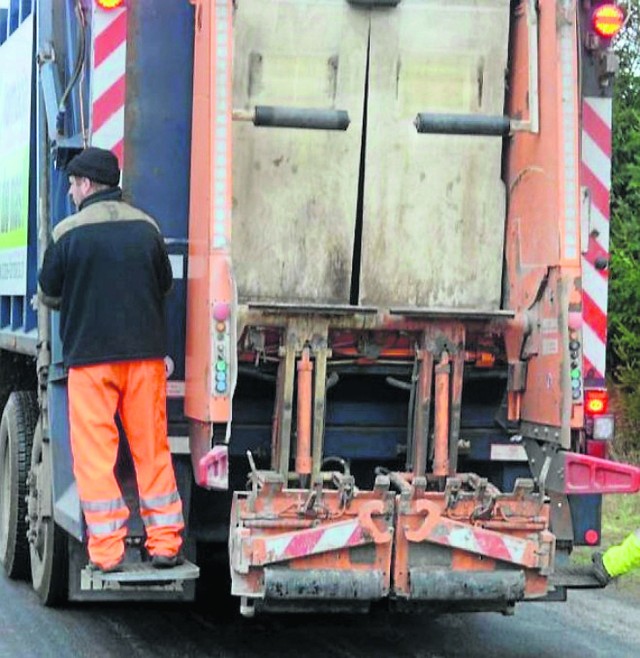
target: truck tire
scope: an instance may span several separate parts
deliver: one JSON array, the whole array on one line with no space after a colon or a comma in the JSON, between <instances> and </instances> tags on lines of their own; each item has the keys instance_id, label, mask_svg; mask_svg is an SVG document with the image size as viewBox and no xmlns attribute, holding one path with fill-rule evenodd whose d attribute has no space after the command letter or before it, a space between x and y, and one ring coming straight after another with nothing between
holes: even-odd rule
<instances>
[{"instance_id":1,"label":"truck tire","mask_svg":"<svg viewBox=\"0 0 640 658\"><path fill-rule=\"evenodd\" d=\"M31 576L33 588L45 606L55 607L66 602L68 589L68 564L67 537L64 531L55 524L53 512L53 476L50 443L44 440L40 423L37 424L34 436L29 483L28 507L29 513L29 533Z\"/></svg>"},{"instance_id":2,"label":"truck tire","mask_svg":"<svg viewBox=\"0 0 640 658\"><path fill-rule=\"evenodd\" d=\"M38 403L35 391L12 392L7 401L0 424L0 560L7 575L13 579L27 579L29 574L29 545L27 539L27 481L30 464L34 430L38 415Z\"/></svg>"}]
</instances>

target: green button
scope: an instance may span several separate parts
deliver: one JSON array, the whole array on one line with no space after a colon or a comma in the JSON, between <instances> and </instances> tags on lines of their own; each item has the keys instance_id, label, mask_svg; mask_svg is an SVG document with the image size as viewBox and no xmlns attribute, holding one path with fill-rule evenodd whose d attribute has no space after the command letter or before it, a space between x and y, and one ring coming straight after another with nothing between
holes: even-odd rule
<instances>
[{"instance_id":1,"label":"green button","mask_svg":"<svg viewBox=\"0 0 640 658\"><path fill-rule=\"evenodd\" d=\"M227 365L225 361L219 360L216 364L216 370L221 372L226 371L227 367Z\"/></svg>"},{"instance_id":2,"label":"green button","mask_svg":"<svg viewBox=\"0 0 640 658\"><path fill-rule=\"evenodd\" d=\"M571 377L572 379L576 379L580 378L581 374L580 369L576 368L576 369L571 370Z\"/></svg>"}]
</instances>

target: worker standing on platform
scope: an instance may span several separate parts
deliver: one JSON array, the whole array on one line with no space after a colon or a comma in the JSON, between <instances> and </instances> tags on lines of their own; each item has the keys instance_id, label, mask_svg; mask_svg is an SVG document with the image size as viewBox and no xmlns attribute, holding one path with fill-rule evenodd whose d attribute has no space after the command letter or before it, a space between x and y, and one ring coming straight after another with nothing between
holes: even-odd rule
<instances>
[{"instance_id":1,"label":"worker standing on platform","mask_svg":"<svg viewBox=\"0 0 640 658\"><path fill-rule=\"evenodd\" d=\"M119 570L125 558L124 540L129 513L114 473L120 440L114 414L120 415L135 466L140 498L140 510L147 534L146 546L155 567L162 568L179 565L184 523L167 436L164 299L172 285L172 272L166 248L157 223L146 214L122 201L118 159L108 150L90 147L72 159L67 168L71 196L79 211L55 226L39 277L41 300L52 308L60 308L60 328L65 366L69 369L68 385L71 444L75 475L89 536L89 556L92 566L107 572Z\"/></svg>"}]
</instances>

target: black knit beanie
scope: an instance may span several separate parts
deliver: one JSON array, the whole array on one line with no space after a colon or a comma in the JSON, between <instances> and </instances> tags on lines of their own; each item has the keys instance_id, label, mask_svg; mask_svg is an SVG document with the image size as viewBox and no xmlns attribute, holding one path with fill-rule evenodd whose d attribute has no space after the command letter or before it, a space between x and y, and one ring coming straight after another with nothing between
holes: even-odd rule
<instances>
[{"instance_id":1,"label":"black knit beanie","mask_svg":"<svg viewBox=\"0 0 640 658\"><path fill-rule=\"evenodd\" d=\"M88 147L72 159L69 163L66 169L67 174L79 177L85 177L95 182L100 183L114 187L118 185L120 180L120 170L117 158L111 151L95 147Z\"/></svg>"}]
</instances>

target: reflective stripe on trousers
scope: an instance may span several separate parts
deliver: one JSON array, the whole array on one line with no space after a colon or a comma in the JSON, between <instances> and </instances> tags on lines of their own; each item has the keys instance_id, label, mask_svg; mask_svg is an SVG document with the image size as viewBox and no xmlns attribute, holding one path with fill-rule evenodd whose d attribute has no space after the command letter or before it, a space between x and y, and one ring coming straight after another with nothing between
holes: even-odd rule
<instances>
[{"instance_id":1,"label":"reflective stripe on trousers","mask_svg":"<svg viewBox=\"0 0 640 658\"><path fill-rule=\"evenodd\" d=\"M74 461L74 472L89 533L88 547L91 561L105 568L119 561L123 555L128 511L114 473L118 450L119 437L114 418L116 411L121 418L135 466L140 498L141 513L147 530L147 548L151 554L174 555L182 544L181 533L184 526L181 501L178 494L167 435L165 366L162 359L70 367L68 383L71 444Z\"/></svg>"}]
</instances>

